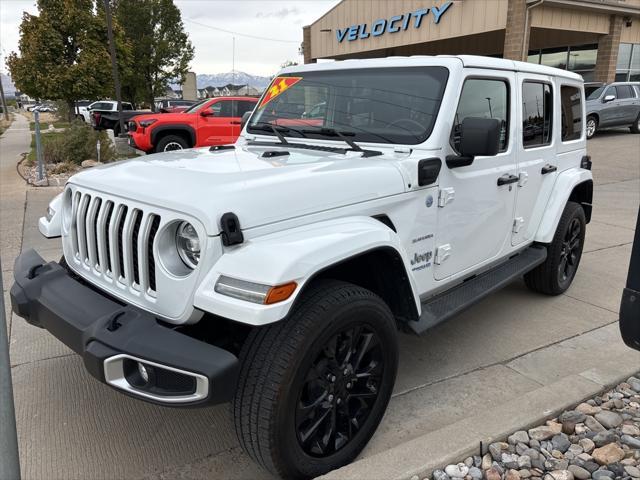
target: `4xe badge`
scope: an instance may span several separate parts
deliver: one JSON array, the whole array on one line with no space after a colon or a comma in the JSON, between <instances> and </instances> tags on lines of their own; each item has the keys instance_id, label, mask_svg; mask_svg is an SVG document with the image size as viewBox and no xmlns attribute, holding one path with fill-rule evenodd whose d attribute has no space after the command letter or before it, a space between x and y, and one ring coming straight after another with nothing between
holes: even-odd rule
<instances>
[{"instance_id":1,"label":"4xe badge","mask_svg":"<svg viewBox=\"0 0 640 480\"><path fill-rule=\"evenodd\" d=\"M283 76L283 77L275 77L271 84L267 90L258 108L262 108L268 103L286 90L300 81L304 77L289 77Z\"/></svg>"}]
</instances>

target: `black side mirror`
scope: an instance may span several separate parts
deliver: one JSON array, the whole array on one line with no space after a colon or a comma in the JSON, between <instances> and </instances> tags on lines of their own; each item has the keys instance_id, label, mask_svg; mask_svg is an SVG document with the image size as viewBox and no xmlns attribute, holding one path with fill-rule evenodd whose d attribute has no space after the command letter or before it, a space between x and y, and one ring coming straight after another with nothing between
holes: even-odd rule
<instances>
[{"instance_id":1,"label":"black side mirror","mask_svg":"<svg viewBox=\"0 0 640 480\"><path fill-rule=\"evenodd\" d=\"M252 111L248 111L244 113L241 118L241 130L245 128L244 127L248 121L252 114Z\"/></svg>"},{"instance_id":2,"label":"black side mirror","mask_svg":"<svg viewBox=\"0 0 640 480\"><path fill-rule=\"evenodd\" d=\"M214 116L214 113L210 110L207 109L200 112L200 116L205 117L209 117Z\"/></svg>"},{"instance_id":3,"label":"black side mirror","mask_svg":"<svg viewBox=\"0 0 640 480\"><path fill-rule=\"evenodd\" d=\"M453 168L470 165L476 156L494 156L499 152L501 123L500 119L486 118L467 117L463 121L460 127L458 149L461 155L455 156L448 156L446 160L449 168Z\"/></svg>"}]
</instances>

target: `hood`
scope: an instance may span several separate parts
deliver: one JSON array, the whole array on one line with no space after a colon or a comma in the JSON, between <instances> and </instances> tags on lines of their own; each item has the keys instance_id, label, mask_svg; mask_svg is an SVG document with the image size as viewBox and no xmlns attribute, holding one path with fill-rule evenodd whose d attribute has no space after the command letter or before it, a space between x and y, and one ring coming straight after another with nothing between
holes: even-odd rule
<instances>
[{"instance_id":1,"label":"hood","mask_svg":"<svg viewBox=\"0 0 640 480\"><path fill-rule=\"evenodd\" d=\"M349 152L345 155L327 152L279 147L238 146L232 150L210 151L208 147L155 154L90 169L73 176L69 182L83 187L190 214L202 222L209 235L219 234L219 219L223 213L232 212L238 216L242 228L246 229L283 220L404 192L404 180L393 159L385 156L362 158L359 152ZM264 151L288 151L289 155L262 157Z\"/></svg>"},{"instance_id":2,"label":"hood","mask_svg":"<svg viewBox=\"0 0 640 480\"><path fill-rule=\"evenodd\" d=\"M144 120L155 119L165 121L176 121L178 122L183 119L187 116L193 117L195 114L189 114L182 112L171 112L167 113L157 112L150 112L148 113L139 115L135 115L134 119L137 123Z\"/></svg>"}]
</instances>

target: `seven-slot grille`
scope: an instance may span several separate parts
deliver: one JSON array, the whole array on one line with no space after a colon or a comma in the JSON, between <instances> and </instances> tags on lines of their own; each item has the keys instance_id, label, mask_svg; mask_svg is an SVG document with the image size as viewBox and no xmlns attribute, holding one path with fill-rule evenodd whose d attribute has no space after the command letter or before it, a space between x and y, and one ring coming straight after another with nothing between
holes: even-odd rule
<instances>
[{"instance_id":1,"label":"seven-slot grille","mask_svg":"<svg viewBox=\"0 0 640 480\"><path fill-rule=\"evenodd\" d=\"M160 223L160 216L125 204L103 199L99 196L76 191L73 195L72 208L72 221L70 233L73 251L78 261L113 280L141 292L155 296L156 290L155 260L153 253L153 245Z\"/></svg>"}]
</instances>

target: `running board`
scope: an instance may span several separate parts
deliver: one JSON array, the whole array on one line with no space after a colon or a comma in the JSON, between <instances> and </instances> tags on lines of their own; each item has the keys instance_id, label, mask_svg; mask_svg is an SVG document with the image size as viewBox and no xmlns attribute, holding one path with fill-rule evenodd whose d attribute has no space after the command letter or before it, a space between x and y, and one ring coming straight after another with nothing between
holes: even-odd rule
<instances>
[{"instance_id":1,"label":"running board","mask_svg":"<svg viewBox=\"0 0 640 480\"><path fill-rule=\"evenodd\" d=\"M427 300L422 303L422 313L418 321L409 321L408 325L412 331L419 335L440 323L456 315L493 292L501 289L514 280L520 277L545 261L547 254L546 247L532 246L494 268L476 276L449 290Z\"/></svg>"}]
</instances>

